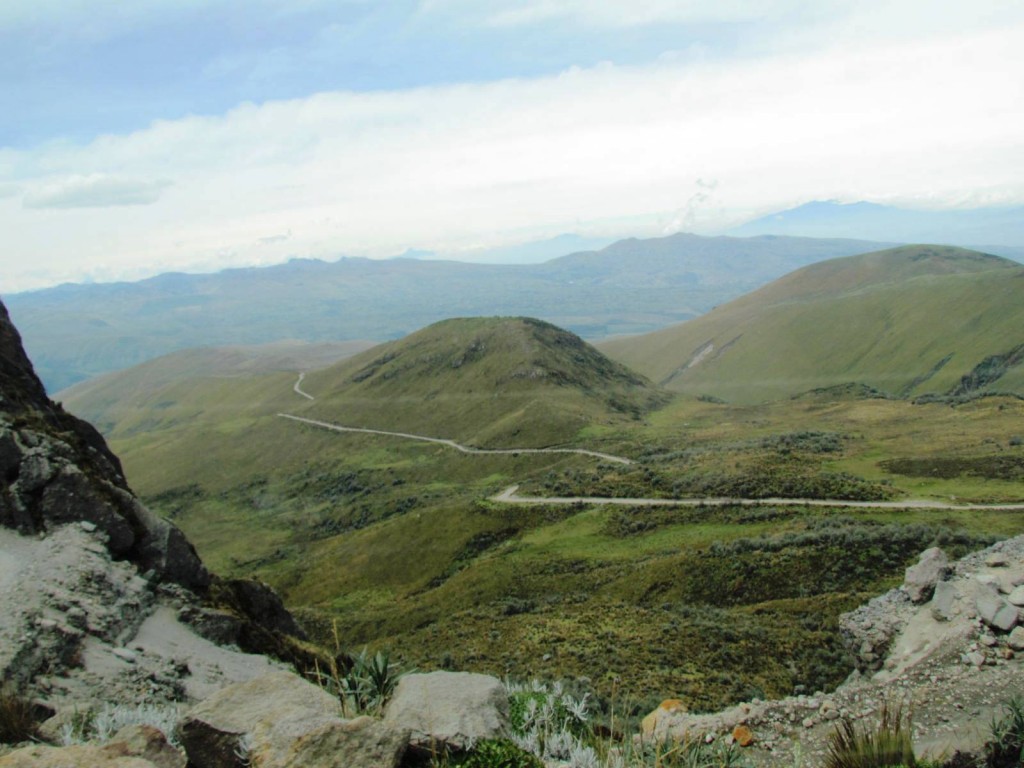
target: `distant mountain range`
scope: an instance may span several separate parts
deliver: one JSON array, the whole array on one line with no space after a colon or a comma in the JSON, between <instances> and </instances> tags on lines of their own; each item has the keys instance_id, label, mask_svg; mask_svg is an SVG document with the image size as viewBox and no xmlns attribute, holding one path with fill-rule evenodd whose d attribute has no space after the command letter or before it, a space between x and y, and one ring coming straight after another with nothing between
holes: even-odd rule
<instances>
[{"instance_id":1,"label":"distant mountain range","mask_svg":"<svg viewBox=\"0 0 1024 768\"><path fill-rule=\"evenodd\" d=\"M745 404L778 399L818 389L854 384L904 398L923 394L966 395L987 390L1024 394L1024 266L1003 258L953 247L905 246L885 251L836 259L808 266L691 321L648 334L598 344L606 354L672 390Z\"/></svg>"},{"instance_id":2,"label":"distant mountain range","mask_svg":"<svg viewBox=\"0 0 1024 768\"><path fill-rule=\"evenodd\" d=\"M313 341L396 339L436 321L459 316L499 315L539 317L590 339L654 330L693 317L799 267L833 257L878 250L880 244L867 241L778 237L731 238L679 234L650 240L625 239L600 250L572 254L537 265L492 265L413 259L374 260L348 257L335 262L297 260L267 268L233 269L210 275L167 274L135 283L69 285L4 297L37 370L50 392L105 372L125 368L176 350L202 346L251 345L286 339Z\"/></svg>"},{"instance_id":3,"label":"distant mountain range","mask_svg":"<svg viewBox=\"0 0 1024 768\"><path fill-rule=\"evenodd\" d=\"M816 201L754 220L730 229L727 234L744 237L768 234L811 237L852 237L890 242L961 245L1024 262L1024 207L1012 207L933 211L911 210L865 202L846 204L829 201Z\"/></svg>"},{"instance_id":4,"label":"distant mountain range","mask_svg":"<svg viewBox=\"0 0 1024 768\"><path fill-rule=\"evenodd\" d=\"M436 252L427 250L411 249L402 254L401 258L409 258L435 260L453 260L484 264L536 264L545 262L570 253L602 249L614 242L616 238L608 237L588 237L575 234L564 234L541 240L502 246L484 247L455 252L451 251Z\"/></svg>"}]
</instances>

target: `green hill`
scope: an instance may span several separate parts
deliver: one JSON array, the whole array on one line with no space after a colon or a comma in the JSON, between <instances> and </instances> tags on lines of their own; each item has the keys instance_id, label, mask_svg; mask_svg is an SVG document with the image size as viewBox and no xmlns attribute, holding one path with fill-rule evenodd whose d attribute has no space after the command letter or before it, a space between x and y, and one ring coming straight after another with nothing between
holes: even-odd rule
<instances>
[{"instance_id":1,"label":"green hill","mask_svg":"<svg viewBox=\"0 0 1024 768\"><path fill-rule=\"evenodd\" d=\"M962 394L990 390L1024 393L1024 266L1004 259L959 248L917 245L831 260L805 267L694 320L650 334L609 340L601 345L602 351L669 389L736 402L754 403L854 382L905 398L927 393Z\"/></svg>"},{"instance_id":2,"label":"green hill","mask_svg":"<svg viewBox=\"0 0 1024 768\"><path fill-rule=\"evenodd\" d=\"M111 436L153 429L161 423L183 421L202 412L202 403L213 390L222 389L229 393L240 381L271 373L304 371L324 367L374 346L373 342L361 341L308 343L294 340L260 345L225 347L208 347L177 351L125 370L107 374L76 384L56 394L54 398Z\"/></svg>"},{"instance_id":3,"label":"green hill","mask_svg":"<svg viewBox=\"0 0 1024 768\"><path fill-rule=\"evenodd\" d=\"M535 447L571 440L588 425L634 419L665 401L663 396L648 381L609 359L575 335L543 321L527 318L459 318L436 323L403 339L380 346L334 366L311 374L302 386L317 397L303 411L352 426L405 431L457 439L477 445Z\"/></svg>"}]
</instances>

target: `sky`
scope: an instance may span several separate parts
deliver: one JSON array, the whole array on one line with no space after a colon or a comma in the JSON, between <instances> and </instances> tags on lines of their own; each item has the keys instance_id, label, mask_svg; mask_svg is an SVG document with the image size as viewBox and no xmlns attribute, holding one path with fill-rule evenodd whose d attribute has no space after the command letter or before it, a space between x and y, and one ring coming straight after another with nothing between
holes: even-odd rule
<instances>
[{"instance_id":1,"label":"sky","mask_svg":"<svg viewBox=\"0 0 1024 768\"><path fill-rule=\"evenodd\" d=\"M413 248L458 254L566 233L593 236L656 236L681 231L711 233L750 218L815 200L864 201L931 209L1024 205L1024 4L1016 0L716 0L131 0L3 0L0 9L0 157L0 294L62 283L135 279L167 271L204 271L302 258L389 257Z\"/></svg>"}]
</instances>

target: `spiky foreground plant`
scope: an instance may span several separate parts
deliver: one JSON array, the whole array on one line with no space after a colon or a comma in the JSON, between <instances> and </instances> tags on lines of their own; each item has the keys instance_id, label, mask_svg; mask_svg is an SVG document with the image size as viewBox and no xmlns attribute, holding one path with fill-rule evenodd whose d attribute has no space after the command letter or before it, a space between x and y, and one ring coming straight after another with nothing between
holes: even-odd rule
<instances>
[{"instance_id":1,"label":"spiky foreground plant","mask_svg":"<svg viewBox=\"0 0 1024 768\"><path fill-rule=\"evenodd\" d=\"M887 703L882 705L880 723L876 728L864 727L859 729L852 719L844 718L829 737L825 768L891 768L898 766L913 768L917 765L908 720L903 717L902 706L892 707Z\"/></svg>"}]
</instances>

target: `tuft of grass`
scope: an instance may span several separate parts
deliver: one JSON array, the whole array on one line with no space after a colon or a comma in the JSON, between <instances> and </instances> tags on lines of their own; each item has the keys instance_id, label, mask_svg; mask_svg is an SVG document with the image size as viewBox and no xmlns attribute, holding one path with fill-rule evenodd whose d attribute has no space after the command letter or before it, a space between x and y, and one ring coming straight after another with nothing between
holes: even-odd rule
<instances>
[{"instance_id":1,"label":"tuft of grass","mask_svg":"<svg viewBox=\"0 0 1024 768\"><path fill-rule=\"evenodd\" d=\"M882 706L880 722L876 728L858 728L850 718L844 718L829 737L825 768L893 768L900 766L914 768L917 764L913 749L909 718L905 718L901 706L891 706L887 703Z\"/></svg>"},{"instance_id":2,"label":"tuft of grass","mask_svg":"<svg viewBox=\"0 0 1024 768\"><path fill-rule=\"evenodd\" d=\"M60 734L60 739L63 746L69 746L92 741L107 742L121 729L130 725L148 725L154 727L163 733L170 744L176 747L181 746L177 738L177 726L180 719L180 710L174 705L160 706L143 704L135 706L107 703L99 711L89 710L78 715L63 725Z\"/></svg>"},{"instance_id":3,"label":"tuft of grass","mask_svg":"<svg viewBox=\"0 0 1024 768\"><path fill-rule=\"evenodd\" d=\"M38 721L35 707L29 700L16 694L8 693L0 693L0 743L13 744L36 739L38 734Z\"/></svg>"}]
</instances>

